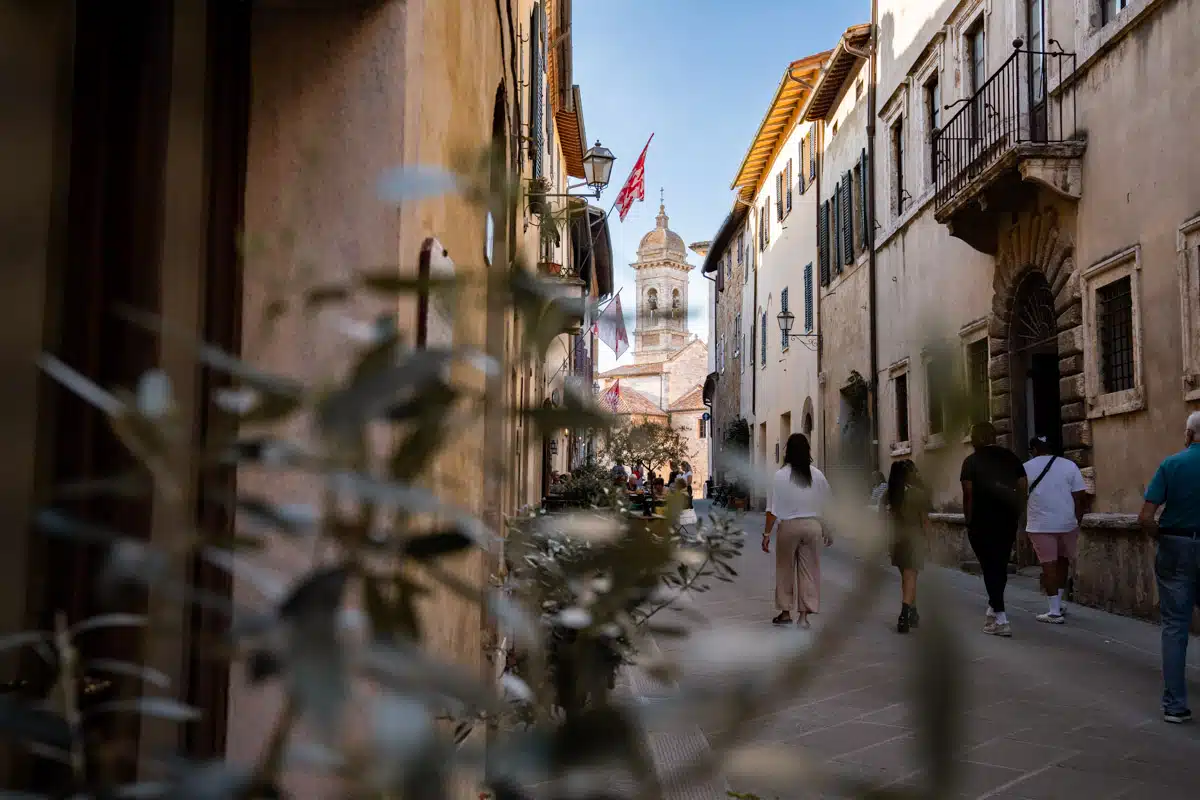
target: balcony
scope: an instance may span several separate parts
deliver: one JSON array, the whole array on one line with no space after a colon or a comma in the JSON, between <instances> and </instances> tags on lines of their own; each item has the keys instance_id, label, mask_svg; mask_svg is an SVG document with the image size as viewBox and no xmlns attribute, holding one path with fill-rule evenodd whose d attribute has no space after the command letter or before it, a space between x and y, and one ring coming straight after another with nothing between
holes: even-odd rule
<instances>
[{"instance_id":1,"label":"balcony","mask_svg":"<svg viewBox=\"0 0 1200 800\"><path fill-rule=\"evenodd\" d=\"M998 233L994 213L1019 211L1035 204L1039 188L1076 201L1082 193L1082 159L1087 143L1077 130L1074 88L1050 93L1049 76L1052 72L1059 81L1075 70L1075 53L1027 50L1018 39L1011 55L947 123L934 134L932 148L936 172L935 219L949 227L951 234L984 253L995 254L998 248Z\"/></svg>"},{"instance_id":2,"label":"balcony","mask_svg":"<svg viewBox=\"0 0 1200 800\"><path fill-rule=\"evenodd\" d=\"M548 290L547 294L552 297L576 302L570 306L572 312L564 324L563 333L578 334L581 330L583 322L583 308L582 301L586 300L588 295L586 283L575 271L566 265L547 261L542 261L537 264L539 277L543 279Z\"/></svg>"}]
</instances>

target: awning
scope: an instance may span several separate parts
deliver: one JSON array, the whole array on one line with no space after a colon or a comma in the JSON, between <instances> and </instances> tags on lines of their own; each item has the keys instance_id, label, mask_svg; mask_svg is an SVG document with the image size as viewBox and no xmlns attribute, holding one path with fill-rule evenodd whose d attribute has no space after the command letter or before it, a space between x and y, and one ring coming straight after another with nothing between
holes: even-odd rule
<instances>
[{"instance_id":1,"label":"awning","mask_svg":"<svg viewBox=\"0 0 1200 800\"><path fill-rule=\"evenodd\" d=\"M571 237L577 274L590 287L594 268L598 297L605 297L612 294L614 281L613 270L613 254L606 214L603 210L589 204L571 214Z\"/></svg>"},{"instance_id":2,"label":"awning","mask_svg":"<svg viewBox=\"0 0 1200 800\"><path fill-rule=\"evenodd\" d=\"M719 379L718 373L714 371L708 374L704 384L702 397L704 405L711 407L713 403L717 383Z\"/></svg>"},{"instance_id":3,"label":"awning","mask_svg":"<svg viewBox=\"0 0 1200 800\"><path fill-rule=\"evenodd\" d=\"M740 230L749 210L747 206L742 203L738 202L727 216L710 246L703 264L702 272L707 273L717 272L719 262L724 255L735 233Z\"/></svg>"}]
</instances>

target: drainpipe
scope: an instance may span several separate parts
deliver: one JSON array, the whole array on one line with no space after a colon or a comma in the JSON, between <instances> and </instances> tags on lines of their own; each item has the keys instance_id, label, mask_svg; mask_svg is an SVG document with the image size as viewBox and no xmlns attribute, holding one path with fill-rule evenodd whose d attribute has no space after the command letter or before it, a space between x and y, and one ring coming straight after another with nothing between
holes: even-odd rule
<instances>
[{"instance_id":1,"label":"drainpipe","mask_svg":"<svg viewBox=\"0 0 1200 800\"><path fill-rule=\"evenodd\" d=\"M872 174L868 175L868 218L867 222L869 245L869 329L870 364L872 463L875 470L880 470L879 403L879 369L877 295L877 259L875 245L876 185L875 175L877 174L876 147L878 25L878 0L871 0L871 32L868 50L869 77L867 134L868 166Z\"/></svg>"}]
</instances>

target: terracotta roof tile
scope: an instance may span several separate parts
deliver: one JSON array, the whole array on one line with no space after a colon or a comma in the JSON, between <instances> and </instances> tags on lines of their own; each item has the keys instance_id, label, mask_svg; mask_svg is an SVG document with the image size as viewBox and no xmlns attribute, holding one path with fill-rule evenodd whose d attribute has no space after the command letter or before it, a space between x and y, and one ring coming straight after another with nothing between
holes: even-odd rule
<instances>
[{"instance_id":1,"label":"terracotta roof tile","mask_svg":"<svg viewBox=\"0 0 1200 800\"><path fill-rule=\"evenodd\" d=\"M669 415L642 393L635 390L621 387L616 413L618 415L635 415L652 416L665 418Z\"/></svg>"},{"instance_id":2,"label":"terracotta roof tile","mask_svg":"<svg viewBox=\"0 0 1200 800\"><path fill-rule=\"evenodd\" d=\"M697 384L697 385L670 405L669 411L683 411L700 410L706 408L703 399L703 384Z\"/></svg>"}]
</instances>

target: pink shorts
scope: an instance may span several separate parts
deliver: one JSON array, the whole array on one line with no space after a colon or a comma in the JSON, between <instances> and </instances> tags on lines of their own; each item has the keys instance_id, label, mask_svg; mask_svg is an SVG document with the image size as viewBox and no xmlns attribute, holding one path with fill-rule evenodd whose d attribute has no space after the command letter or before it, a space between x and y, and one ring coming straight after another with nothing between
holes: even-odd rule
<instances>
[{"instance_id":1,"label":"pink shorts","mask_svg":"<svg viewBox=\"0 0 1200 800\"><path fill-rule=\"evenodd\" d=\"M1070 532L1058 533L1028 533L1031 542L1039 562L1043 564L1054 562L1061 558L1074 561L1076 555L1080 530L1076 529Z\"/></svg>"}]
</instances>

